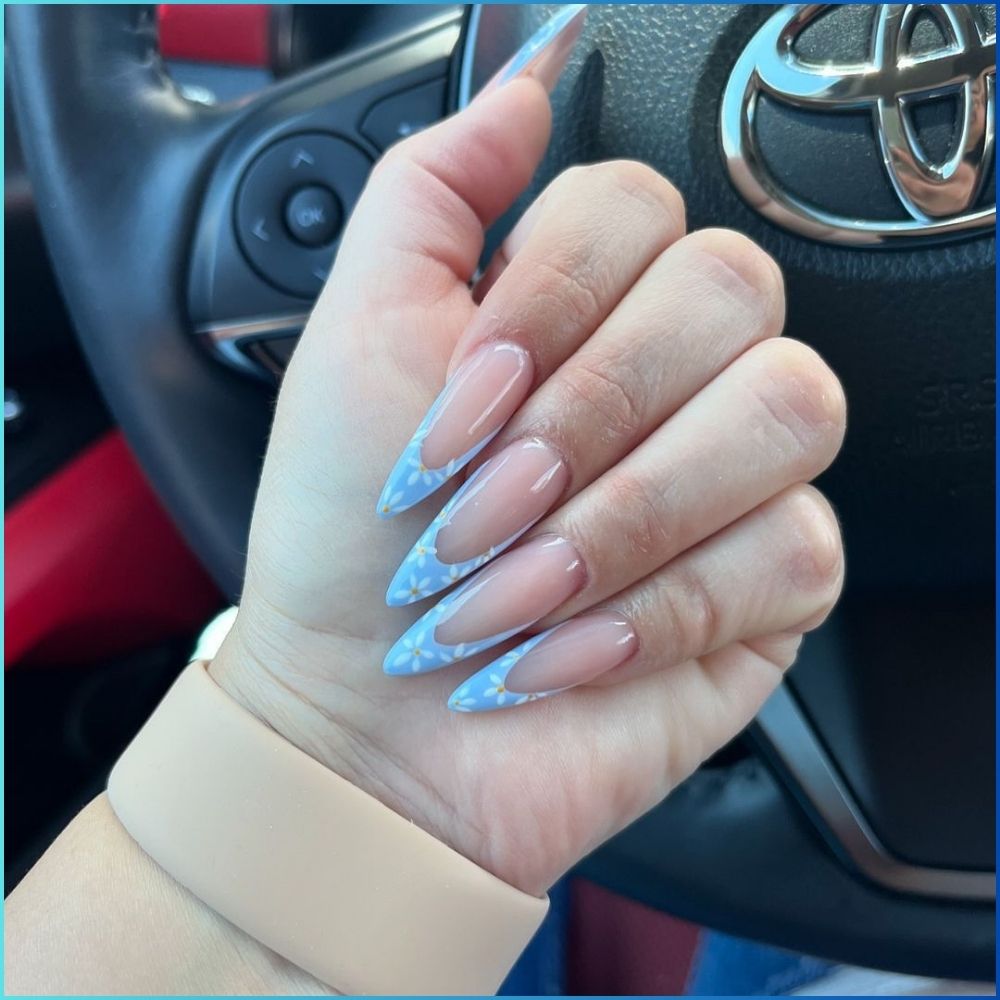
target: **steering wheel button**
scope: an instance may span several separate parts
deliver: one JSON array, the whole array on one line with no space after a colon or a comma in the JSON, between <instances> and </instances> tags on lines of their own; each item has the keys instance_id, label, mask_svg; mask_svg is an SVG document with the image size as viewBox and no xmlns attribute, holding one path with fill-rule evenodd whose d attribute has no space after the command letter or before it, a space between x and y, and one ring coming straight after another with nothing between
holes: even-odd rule
<instances>
[{"instance_id":1,"label":"steering wheel button","mask_svg":"<svg viewBox=\"0 0 1000 1000\"><path fill-rule=\"evenodd\" d=\"M296 148L292 155L290 165L292 169L298 169L304 166L315 166L315 157L305 149L301 147Z\"/></svg>"},{"instance_id":2,"label":"steering wheel button","mask_svg":"<svg viewBox=\"0 0 1000 1000\"><path fill-rule=\"evenodd\" d=\"M361 125L361 132L377 147L382 151L397 141L419 131L443 117L445 112L446 80L442 78L386 97L374 104L369 110Z\"/></svg>"},{"instance_id":3,"label":"steering wheel button","mask_svg":"<svg viewBox=\"0 0 1000 1000\"><path fill-rule=\"evenodd\" d=\"M305 246L314 247L322 246L332 241L339 231L342 215L337 197L328 189L319 185L310 185L295 192L288 200L285 207L285 224L293 238Z\"/></svg>"},{"instance_id":4,"label":"steering wheel button","mask_svg":"<svg viewBox=\"0 0 1000 1000\"><path fill-rule=\"evenodd\" d=\"M281 290L301 298L312 299L320 292L335 256L344 218L360 193L372 165L369 157L351 142L329 133L305 132L278 139L259 153L244 171L236 197L234 224L235 235L246 261L263 280Z\"/></svg>"},{"instance_id":5,"label":"steering wheel button","mask_svg":"<svg viewBox=\"0 0 1000 1000\"><path fill-rule=\"evenodd\" d=\"M254 225L251 231L252 235L263 242L270 242L271 238L267 228L267 220L261 216Z\"/></svg>"}]
</instances>

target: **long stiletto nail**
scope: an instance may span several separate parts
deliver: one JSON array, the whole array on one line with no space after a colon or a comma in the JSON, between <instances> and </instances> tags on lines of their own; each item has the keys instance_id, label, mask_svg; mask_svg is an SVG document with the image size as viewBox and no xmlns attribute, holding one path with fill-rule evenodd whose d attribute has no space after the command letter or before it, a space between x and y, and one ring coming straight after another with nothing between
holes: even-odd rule
<instances>
[{"instance_id":1,"label":"long stiletto nail","mask_svg":"<svg viewBox=\"0 0 1000 1000\"><path fill-rule=\"evenodd\" d=\"M516 706L548 697L589 681L622 664L636 652L639 643L634 628L626 618L614 612L594 612L565 622L524 642L478 672L456 689L447 702L452 710L462 712L482 712Z\"/></svg>"},{"instance_id":2,"label":"long stiletto nail","mask_svg":"<svg viewBox=\"0 0 1000 1000\"><path fill-rule=\"evenodd\" d=\"M420 618L391 648L383 661L386 674L400 675L429 672L489 649L541 619L582 588L586 580L586 570L577 550L570 542L556 535L542 535L501 557L486 567Z\"/></svg>"},{"instance_id":3,"label":"long stiletto nail","mask_svg":"<svg viewBox=\"0 0 1000 1000\"><path fill-rule=\"evenodd\" d=\"M485 344L460 366L431 407L406 447L389 476L377 505L377 513L385 519L406 510L423 500L472 460L491 440L527 395L533 376L533 365L529 354L519 346L505 341Z\"/></svg>"},{"instance_id":4,"label":"long stiletto nail","mask_svg":"<svg viewBox=\"0 0 1000 1000\"><path fill-rule=\"evenodd\" d=\"M386 602L391 606L407 605L436 593L465 577L508 547L546 513L562 493L568 479L568 471L562 459L551 447L536 439L525 439L510 445L483 465L456 493L425 531L398 569L387 591Z\"/></svg>"},{"instance_id":5,"label":"long stiletto nail","mask_svg":"<svg viewBox=\"0 0 1000 1000\"><path fill-rule=\"evenodd\" d=\"M570 53L582 30L587 12L587 4L564 5L547 21L546 21L486 85L480 93L487 93L516 78L529 77L539 79L550 93L563 70Z\"/></svg>"}]
</instances>

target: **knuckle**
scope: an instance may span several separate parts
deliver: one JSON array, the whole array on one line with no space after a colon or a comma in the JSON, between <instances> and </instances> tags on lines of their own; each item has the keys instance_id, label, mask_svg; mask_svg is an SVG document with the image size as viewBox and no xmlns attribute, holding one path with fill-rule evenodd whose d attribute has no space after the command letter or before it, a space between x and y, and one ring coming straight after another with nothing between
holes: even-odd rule
<instances>
[{"instance_id":1,"label":"knuckle","mask_svg":"<svg viewBox=\"0 0 1000 1000\"><path fill-rule=\"evenodd\" d=\"M604 164L610 179L616 188L627 196L635 198L662 215L670 224L673 235L678 236L684 231L685 207L682 195L663 175L645 163L633 160L614 160Z\"/></svg>"},{"instance_id":2,"label":"knuckle","mask_svg":"<svg viewBox=\"0 0 1000 1000\"><path fill-rule=\"evenodd\" d=\"M636 475L618 470L609 483L607 493L609 509L615 513L615 519L625 526L622 534L625 554L631 564L637 567L662 563L664 553L670 551L673 538L663 504L652 486Z\"/></svg>"},{"instance_id":3,"label":"knuckle","mask_svg":"<svg viewBox=\"0 0 1000 1000\"><path fill-rule=\"evenodd\" d=\"M539 295L551 302L558 313L577 325L587 323L602 313L603 288L608 279L601 274L587 247L573 247L568 245L552 251L547 257L534 262L535 273L533 282Z\"/></svg>"},{"instance_id":4,"label":"knuckle","mask_svg":"<svg viewBox=\"0 0 1000 1000\"><path fill-rule=\"evenodd\" d=\"M831 505L815 487L801 485L789 491L785 499L790 535L794 540L790 553L788 570L794 586L819 596L824 615L834 605L841 589L844 573L844 556L839 524Z\"/></svg>"},{"instance_id":5,"label":"knuckle","mask_svg":"<svg viewBox=\"0 0 1000 1000\"><path fill-rule=\"evenodd\" d=\"M627 445L637 440L645 424L645 417L641 391L629 377L620 378L609 372L600 361L578 357L567 368L564 379L564 391L575 404L572 409L585 411L583 419L586 424L595 428L603 441L608 444Z\"/></svg>"},{"instance_id":6,"label":"knuckle","mask_svg":"<svg viewBox=\"0 0 1000 1000\"><path fill-rule=\"evenodd\" d=\"M685 658L698 655L712 648L716 638L720 633L720 612L715 598L706 585L704 579L690 568L678 564L671 569L661 591L662 613L666 613L668 626Z\"/></svg>"},{"instance_id":7,"label":"knuckle","mask_svg":"<svg viewBox=\"0 0 1000 1000\"><path fill-rule=\"evenodd\" d=\"M784 281L780 268L773 258L748 237L736 231L718 228L700 230L685 237L683 244L686 249L698 257L709 281L725 292L756 306L766 331L771 335L779 333L784 321L785 304Z\"/></svg>"},{"instance_id":8,"label":"knuckle","mask_svg":"<svg viewBox=\"0 0 1000 1000\"><path fill-rule=\"evenodd\" d=\"M572 167L563 172L553 183L577 204L582 199L592 202L623 197L632 201L637 201L646 221L659 227L660 242L664 246L679 238L685 230L685 207L682 195L671 183L653 168L638 161L621 159L604 161L594 164Z\"/></svg>"},{"instance_id":9,"label":"knuckle","mask_svg":"<svg viewBox=\"0 0 1000 1000\"><path fill-rule=\"evenodd\" d=\"M812 474L816 473L833 459L843 439L846 423L846 400L839 380L823 360L813 349L798 341L783 338L765 341L755 346L748 354L756 365L748 387L765 412L765 419L808 460L810 468L817 462L823 463Z\"/></svg>"}]
</instances>

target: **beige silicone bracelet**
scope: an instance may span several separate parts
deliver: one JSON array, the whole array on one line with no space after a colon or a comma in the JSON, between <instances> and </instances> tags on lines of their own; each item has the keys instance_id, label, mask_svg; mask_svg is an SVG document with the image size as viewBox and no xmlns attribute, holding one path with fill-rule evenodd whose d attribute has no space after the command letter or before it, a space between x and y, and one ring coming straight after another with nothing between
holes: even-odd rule
<instances>
[{"instance_id":1,"label":"beige silicone bracelet","mask_svg":"<svg viewBox=\"0 0 1000 1000\"><path fill-rule=\"evenodd\" d=\"M108 797L117 816L134 839L169 874L217 912L274 951L340 992L354 994L493 994L543 918L549 901L522 893L465 858L288 743L224 693L209 676L205 664L196 662L184 671L116 765L109 780Z\"/></svg>"}]
</instances>

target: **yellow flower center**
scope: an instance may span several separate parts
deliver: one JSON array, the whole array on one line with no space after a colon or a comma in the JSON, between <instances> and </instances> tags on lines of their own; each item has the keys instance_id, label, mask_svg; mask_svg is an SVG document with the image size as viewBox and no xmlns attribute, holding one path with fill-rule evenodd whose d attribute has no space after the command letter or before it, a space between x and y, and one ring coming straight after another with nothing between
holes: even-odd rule
<instances>
[{"instance_id":1,"label":"yellow flower center","mask_svg":"<svg viewBox=\"0 0 1000 1000\"><path fill-rule=\"evenodd\" d=\"M422 655L422 650L418 647L414 649L414 654L417 658L418 657Z\"/></svg>"},{"instance_id":2,"label":"yellow flower center","mask_svg":"<svg viewBox=\"0 0 1000 1000\"><path fill-rule=\"evenodd\" d=\"M497 694L501 694L505 692L505 688L503 684L498 684L496 690L497 690Z\"/></svg>"},{"instance_id":3,"label":"yellow flower center","mask_svg":"<svg viewBox=\"0 0 1000 1000\"><path fill-rule=\"evenodd\" d=\"M428 470L426 466L421 462L419 465L419 472L422 473L426 473Z\"/></svg>"},{"instance_id":4,"label":"yellow flower center","mask_svg":"<svg viewBox=\"0 0 1000 1000\"><path fill-rule=\"evenodd\" d=\"M415 587L411 587L410 592L411 596L417 596L421 593L420 592L419 588Z\"/></svg>"},{"instance_id":5,"label":"yellow flower center","mask_svg":"<svg viewBox=\"0 0 1000 1000\"><path fill-rule=\"evenodd\" d=\"M391 509L389 505L387 505L389 504L383 505L382 510L383 513L388 513Z\"/></svg>"}]
</instances>

